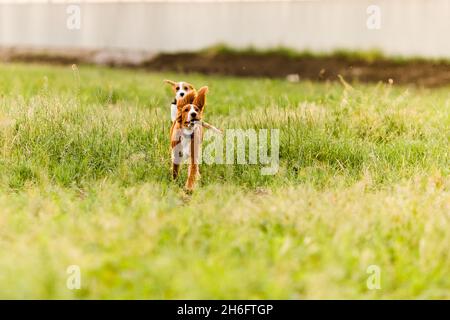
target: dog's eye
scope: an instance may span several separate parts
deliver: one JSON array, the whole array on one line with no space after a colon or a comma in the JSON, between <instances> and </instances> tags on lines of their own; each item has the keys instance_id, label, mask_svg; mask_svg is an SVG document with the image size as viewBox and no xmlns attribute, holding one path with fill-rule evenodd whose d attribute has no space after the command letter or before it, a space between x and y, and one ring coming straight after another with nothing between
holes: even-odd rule
<instances>
[{"instance_id":1,"label":"dog's eye","mask_svg":"<svg viewBox=\"0 0 450 320\"><path fill-rule=\"evenodd\" d=\"M181 87L176 87L177 92L180 88Z\"/></svg>"},{"instance_id":2,"label":"dog's eye","mask_svg":"<svg viewBox=\"0 0 450 320\"><path fill-rule=\"evenodd\" d=\"M186 87L184 87L184 90L187 91L189 89Z\"/></svg>"}]
</instances>

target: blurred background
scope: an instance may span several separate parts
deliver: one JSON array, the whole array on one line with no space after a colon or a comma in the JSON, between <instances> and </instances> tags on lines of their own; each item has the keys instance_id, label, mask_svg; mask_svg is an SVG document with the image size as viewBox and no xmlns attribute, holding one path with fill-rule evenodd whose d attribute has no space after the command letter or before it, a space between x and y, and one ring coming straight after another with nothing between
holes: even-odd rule
<instances>
[{"instance_id":1,"label":"blurred background","mask_svg":"<svg viewBox=\"0 0 450 320\"><path fill-rule=\"evenodd\" d=\"M298 50L308 50L322 52L338 49L361 50L378 49L389 55L435 57L450 57L450 42L448 38L450 31L450 0L370 0L276 0L201 0L197 1L169 0L104 0L64 1L0 0L0 46L6 47L57 48L123 50L154 53L198 50L220 43L236 48L252 47L262 49L282 46ZM69 20L78 12L71 5L79 6L80 22L78 26L68 27Z\"/></svg>"},{"instance_id":2,"label":"blurred background","mask_svg":"<svg viewBox=\"0 0 450 320\"><path fill-rule=\"evenodd\" d=\"M336 80L340 74L347 79L365 82L390 81L428 86L444 85L450 83L450 40L450 0L276 0L149 0L145 1L129 0L64 1L0 0L0 61L32 61L68 64L86 63L143 68L154 71L189 72L238 76L279 77L295 81L306 79L321 81Z\"/></svg>"}]
</instances>

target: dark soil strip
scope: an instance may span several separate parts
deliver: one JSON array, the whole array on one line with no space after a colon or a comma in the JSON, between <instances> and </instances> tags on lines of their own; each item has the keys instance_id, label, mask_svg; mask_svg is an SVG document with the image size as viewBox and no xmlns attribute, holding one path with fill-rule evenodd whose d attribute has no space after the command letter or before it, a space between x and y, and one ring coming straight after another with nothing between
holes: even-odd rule
<instances>
[{"instance_id":1,"label":"dark soil strip","mask_svg":"<svg viewBox=\"0 0 450 320\"><path fill-rule=\"evenodd\" d=\"M166 71L188 73L192 72L205 74L250 77L287 78L293 81L303 80L324 81L338 81L338 75L342 75L347 81L372 82L386 82L392 79L395 84L412 84L425 87L436 87L450 84L450 64L442 61L412 60L395 61L383 58L372 62L362 59L340 56L302 56L294 57L281 54L223 53L186 53L153 55L145 54L115 53L100 51L73 51L69 50L44 52L8 50L0 49L0 60L20 62L39 62L61 64L73 64L84 63L106 65L114 67L140 68L152 71Z\"/></svg>"},{"instance_id":2,"label":"dark soil strip","mask_svg":"<svg viewBox=\"0 0 450 320\"><path fill-rule=\"evenodd\" d=\"M338 75L342 75L347 81L374 82L386 82L390 79L399 84L413 84L426 87L432 87L450 84L450 64L443 62L434 62L421 60L409 61L378 60L373 62L342 57L299 57L295 58L279 55L265 55L225 54L206 55L188 53L184 54L162 54L142 64L145 69L160 71L195 72L206 74L241 76L284 78L319 81L338 80Z\"/></svg>"}]
</instances>

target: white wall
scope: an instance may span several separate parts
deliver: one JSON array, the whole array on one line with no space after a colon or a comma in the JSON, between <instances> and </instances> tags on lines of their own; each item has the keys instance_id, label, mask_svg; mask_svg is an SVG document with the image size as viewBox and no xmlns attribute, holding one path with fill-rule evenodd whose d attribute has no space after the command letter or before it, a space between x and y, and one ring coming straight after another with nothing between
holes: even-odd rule
<instances>
[{"instance_id":1,"label":"white wall","mask_svg":"<svg viewBox=\"0 0 450 320\"><path fill-rule=\"evenodd\" d=\"M91 49L116 48L155 52L199 49L221 42L236 47L252 46L266 48L281 45L299 49L326 51L338 48L355 49L365 49L378 48L388 54L401 55L416 55L434 57L450 57L450 0L326 0L304 1L263 1L239 2L226 0L221 2L205 1L194 3L172 1L168 2L98 3L81 3L81 30L70 30L66 28L67 4L61 3L0 3L0 46L29 46L41 48L56 47L71 47ZM369 30L366 25L367 16L366 9L372 3L381 7L381 30Z\"/></svg>"}]
</instances>

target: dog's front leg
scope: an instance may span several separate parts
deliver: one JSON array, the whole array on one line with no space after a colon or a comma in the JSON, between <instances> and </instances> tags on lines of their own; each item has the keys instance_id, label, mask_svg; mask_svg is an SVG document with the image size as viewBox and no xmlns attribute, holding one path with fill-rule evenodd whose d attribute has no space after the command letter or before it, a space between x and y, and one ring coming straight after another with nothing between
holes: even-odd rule
<instances>
[{"instance_id":1,"label":"dog's front leg","mask_svg":"<svg viewBox=\"0 0 450 320\"><path fill-rule=\"evenodd\" d=\"M176 179L177 179L179 173L179 169L180 165L178 164L173 163L172 173L174 181Z\"/></svg>"},{"instance_id":2,"label":"dog's front leg","mask_svg":"<svg viewBox=\"0 0 450 320\"><path fill-rule=\"evenodd\" d=\"M183 155L182 156L182 152L181 137L180 130L175 130L171 138L171 147L172 169L172 175L174 180L177 179Z\"/></svg>"},{"instance_id":3,"label":"dog's front leg","mask_svg":"<svg viewBox=\"0 0 450 320\"><path fill-rule=\"evenodd\" d=\"M194 189L196 180L197 180L198 170L198 165L196 164L191 163L189 166L188 179L187 179L185 187L187 191L191 191L191 193Z\"/></svg>"},{"instance_id":4,"label":"dog's front leg","mask_svg":"<svg viewBox=\"0 0 450 320\"><path fill-rule=\"evenodd\" d=\"M185 188L189 191L193 191L195 184L199 177L199 164L201 160L200 156L201 156L202 131L200 127L196 127L194 130L194 134L191 143L190 162L189 166L188 177Z\"/></svg>"}]
</instances>

